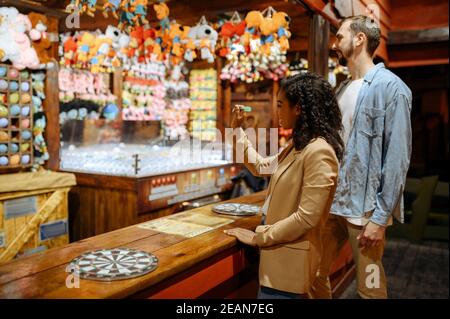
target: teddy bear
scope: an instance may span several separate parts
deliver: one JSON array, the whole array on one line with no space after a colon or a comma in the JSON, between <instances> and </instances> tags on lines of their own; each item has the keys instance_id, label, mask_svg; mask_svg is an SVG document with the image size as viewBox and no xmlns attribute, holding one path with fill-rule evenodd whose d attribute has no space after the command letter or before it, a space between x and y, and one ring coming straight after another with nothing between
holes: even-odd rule
<instances>
[{"instance_id":1,"label":"teddy bear","mask_svg":"<svg viewBox=\"0 0 450 319\"><path fill-rule=\"evenodd\" d=\"M19 13L16 17L12 30L14 39L18 46L20 50L20 54L12 59L13 64L17 69L22 70L26 68L35 69L40 68L40 62L38 58L37 54L35 50L32 46L29 38L27 32L31 31L31 23L27 16Z\"/></svg>"},{"instance_id":2,"label":"teddy bear","mask_svg":"<svg viewBox=\"0 0 450 319\"><path fill-rule=\"evenodd\" d=\"M18 14L19 14L17 9L13 7L1 7L0 10L0 61L4 62L8 60L13 60L18 58L20 54L20 48L18 44L14 40L13 31L12 33L14 22Z\"/></svg>"},{"instance_id":3,"label":"teddy bear","mask_svg":"<svg viewBox=\"0 0 450 319\"><path fill-rule=\"evenodd\" d=\"M48 21L46 16L39 13L32 12L27 15L32 25L32 29L30 32L30 37L33 41L32 40L32 44L36 52L43 67L50 68L54 65L53 64L50 54L51 42L48 36L47 31Z\"/></svg>"}]
</instances>

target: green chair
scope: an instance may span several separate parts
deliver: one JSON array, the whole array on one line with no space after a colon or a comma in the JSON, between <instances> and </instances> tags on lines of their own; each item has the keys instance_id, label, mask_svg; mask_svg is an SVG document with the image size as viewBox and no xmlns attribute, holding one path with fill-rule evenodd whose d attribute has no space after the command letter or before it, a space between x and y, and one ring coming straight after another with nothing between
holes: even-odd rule
<instances>
[{"instance_id":1,"label":"green chair","mask_svg":"<svg viewBox=\"0 0 450 319\"><path fill-rule=\"evenodd\" d=\"M387 229L387 237L403 237L414 243L420 243L424 238L426 233L429 237L433 231L433 230L427 227L433 195L438 181L438 176L428 176L421 179L409 178L407 179L404 191L405 194L415 194L415 198L412 202L412 204L405 203L405 224L396 223Z\"/></svg>"},{"instance_id":2,"label":"green chair","mask_svg":"<svg viewBox=\"0 0 450 319\"><path fill-rule=\"evenodd\" d=\"M424 231L424 239L437 240L442 240L449 241L449 182L438 182L435 189L432 200L430 210L428 216L428 221Z\"/></svg>"}]
</instances>

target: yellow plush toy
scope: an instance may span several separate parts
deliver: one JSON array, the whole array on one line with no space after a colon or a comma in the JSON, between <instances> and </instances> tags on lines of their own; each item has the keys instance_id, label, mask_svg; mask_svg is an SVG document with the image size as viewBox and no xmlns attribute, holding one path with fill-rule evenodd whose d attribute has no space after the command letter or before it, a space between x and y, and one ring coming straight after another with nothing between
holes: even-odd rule
<instances>
[{"instance_id":1,"label":"yellow plush toy","mask_svg":"<svg viewBox=\"0 0 450 319\"><path fill-rule=\"evenodd\" d=\"M84 32L79 41L78 40L77 57L77 61L80 63L85 64L88 62L89 58L90 51L94 44L95 40L95 36L92 34L88 32Z\"/></svg>"},{"instance_id":2,"label":"yellow plush toy","mask_svg":"<svg viewBox=\"0 0 450 319\"><path fill-rule=\"evenodd\" d=\"M92 57L90 58L91 70L92 73L97 73L106 71L104 64L105 60L109 53L110 48L112 44L112 40L105 36L100 36L95 39L94 44L91 50Z\"/></svg>"},{"instance_id":3,"label":"yellow plush toy","mask_svg":"<svg viewBox=\"0 0 450 319\"><path fill-rule=\"evenodd\" d=\"M260 11L250 11L247 15L245 19L246 26L245 31L241 38L241 42L244 46L248 46L250 42L250 41L256 34L258 32L262 22L265 19Z\"/></svg>"}]
</instances>

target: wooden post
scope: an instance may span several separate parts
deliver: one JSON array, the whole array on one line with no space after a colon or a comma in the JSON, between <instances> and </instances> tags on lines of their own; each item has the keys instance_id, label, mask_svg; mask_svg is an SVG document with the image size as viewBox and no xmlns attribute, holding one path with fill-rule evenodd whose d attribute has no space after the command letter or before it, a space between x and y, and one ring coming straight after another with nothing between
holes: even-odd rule
<instances>
[{"instance_id":1,"label":"wooden post","mask_svg":"<svg viewBox=\"0 0 450 319\"><path fill-rule=\"evenodd\" d=\"M220 78L220 74L223 66L223 62L222 58L218 57L216 57L215 63L216 61L217 81L217 97L216 116L217 120L216 124L222 135L223 138L225 132L224 128L227 124L228 125L224 120L223 109L223 91L222 82Z\"/></svg>"},{"instance_id":2,"label":"wooden post","mask_svg":"<svg viewBox=\"0 0 450 319\"><path fill-rule=\"evenodd\" d=\"M46 98L43 102L44 111L46 116L47 124L45 131L45 138L49 155L49 159L46 164L46 168L55 171L59 171L60 155L60 135L59 112L59 100L58 67L54 66L53 68L47 70L45 84L45 92Z\"/></svg>"},{"instance_id":3,"label":"wooden post","mask_svg":"<svg viewBox=\"0 0 450 319\"><path fill-rule=\"evenodd\" d=\"M327 78L328 74L329 41L330 23L319 14L314 14L310 19L309 45L308 54L308 70L311 72L317 73Z\"/></svg>"},{"instance_id":4,"label":"wooden post","mask_svg":"<svg viewBox=\"0 0 450 319\"><path fill-rule=\"evenodd\" d=\"M117 106L118 106L121 112L122 108L122 103L123 83L123 71L121 67L117 68L115 68L113 75L113 92L112 92L117 98Z\"/></svg>"},{"instance_id":5,"label":"wooden post","mask_svg":"<svg viewBox=\"0 0 450 319\"><path fill-rule=\"evenodd\" d=\"M279 82L277 81L273 81L272 91L271 100L271 108L272 112L271 123L271 127L273 128L277 128L279 127L279 123L277 111L277 96L279 88Z\"/></svg>"},{"instance_id":6,"label":"wooden post","mask_svg":"<svg viewBox=\"0 0 450 319\"><path fill-rule=\"evenodd\" d=\"M231 102L231 85L229 81L226 81L222 84L224 85L223 90L223 112L224 126L225 128L229 127L231 118L231 109L232 111Z\"/></svg>"}]
</instances>

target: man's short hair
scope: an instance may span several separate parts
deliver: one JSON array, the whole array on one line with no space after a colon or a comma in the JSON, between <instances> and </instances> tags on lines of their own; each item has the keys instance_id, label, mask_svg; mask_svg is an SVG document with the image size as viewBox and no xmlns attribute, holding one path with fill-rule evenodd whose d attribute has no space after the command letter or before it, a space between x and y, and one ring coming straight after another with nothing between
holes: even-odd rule
<instances>
[{"instance_id":1,"label":"man's short hair","mask_svg":"<svg viewBox=\"0 0 450 319\"><path fill-rule=\"evenodd\" d=\"M356 16L352 16L348 17L341 21L340 25L347 21L351 21L350 28L355 36L359 32L365 33L367 40L367 52L372 57L380 42L381 34L380 27L373 18L367 16L361 15Z\"/></svg>"}]
</instances>

